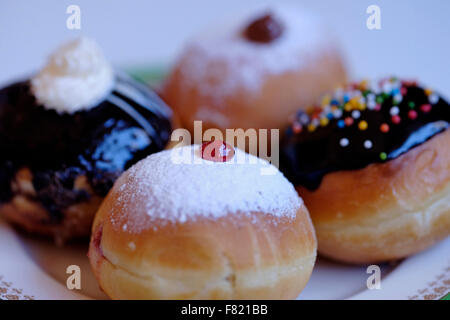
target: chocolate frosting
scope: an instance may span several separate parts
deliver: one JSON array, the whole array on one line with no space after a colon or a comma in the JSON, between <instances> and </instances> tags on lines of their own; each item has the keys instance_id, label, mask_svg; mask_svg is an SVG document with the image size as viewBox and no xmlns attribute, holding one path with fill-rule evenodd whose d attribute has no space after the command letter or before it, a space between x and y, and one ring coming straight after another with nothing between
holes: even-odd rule
<instances>
[{"instance_id":1,"label":"chocolate frosting","mask_svg":"<svg viewBox=\"0 0 450 320\"><path fill-rule=\"evenodd\" d=\"M171 111L153 91L123 74L117 74L114 90L97 106L87 111L82 111L71 114L59 114L38 104L30 89L29 81L19 82L0 90L0 203L7 201L12 197L11 183L18 169L25 167L29 168L33 175L33 183L36 193L36 197L49 211L53 219L59 220L62 216L61 211L72 204L88 199L90 195L85 192L74 188L75 178L80 175L86 175L95 193L100 196L105 196L118 176L130 166L147 155L162 150L168 141L171 130Z\"/></svg>"},{"instance_id":2,"label":"chocolate frosting","mask_svg":"<svg viewBox=\"0 0 450 320\"><path fill-rule=\"evenodd\" d=\"M353 170L363 168L370 164L392 160L449 128L450 107L447 102L429 89L424 89L411 82L401 82L394 78L380 82L381 92L374 91L363 85L355 84L331 98L326 98L322 107L316 107L308 113L299 112L288 130L281 149L280 168L292 183L314 190L319 187L323 177L328 173L341 170Z\"/></svg>"}]
</instances>

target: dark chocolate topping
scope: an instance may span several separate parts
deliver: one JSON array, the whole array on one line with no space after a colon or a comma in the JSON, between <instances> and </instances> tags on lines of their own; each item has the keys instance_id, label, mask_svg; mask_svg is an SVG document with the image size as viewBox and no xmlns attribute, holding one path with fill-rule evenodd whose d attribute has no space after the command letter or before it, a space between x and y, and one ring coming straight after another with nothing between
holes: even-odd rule
<instances>
[{"instance_id":1,"label":"dark chocolate topping","mask_svg":"<svg viewBox=\"0 0 450 320\"><path fill-rule=\"evenodd\" d=\"M450 107L448 103L430 90L418 87L415 83L399 81L394 78L381 82L382 92L373 92L364 84L351 85L347 90L324 100L323 108L317 107L310 113L299 112L288 131L282 146L280 168L295 185L300 185L312 190L318 188L324 175L331 172L342 170L353 170L363 168L370 164L392 160L411 149L421 144L449 127L450 117Z\"/></svg>"},{"instance_id":2,"label":"dark chocolate topping","mask_svg":"<svg viewBox=\"0 0 450 320\"><path fill-rule=\"evenodd\" d=\"M283 26L272 14L268 14L259 18L254 21L245 29L244 34L247 39L251 41L265 43L269 43L280 37L283 32Z\"/></svg>"},{"instance_id":3,"label":"dark chocolate topping","mask_svg":"<svg viewBox=\"0 0 450 320\"><path fill-rule=\"evenodd\" d=\"M86 175L95 193L104 197L118 176L130 166L147 155L162 150L168 141L171 129L171 112L153 91L124 75L117 75L115 87L102 103L92 109L71 114L59 114L38 104L30 89L30 85L28 81L13 84L0 91L0 201L7 201L12 196L11 183L16 171L23 167L31 169L37 199L58 219L63 208L89 198L88 193L73 188L76 176Z\"/></svg>"}]
</instances>

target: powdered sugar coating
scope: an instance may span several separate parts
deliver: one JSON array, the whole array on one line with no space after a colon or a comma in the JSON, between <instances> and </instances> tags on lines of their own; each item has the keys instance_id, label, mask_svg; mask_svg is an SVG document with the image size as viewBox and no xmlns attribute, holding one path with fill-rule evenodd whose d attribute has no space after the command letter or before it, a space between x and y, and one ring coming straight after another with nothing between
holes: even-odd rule
<instances>
[{"instance_id":1,"label":"powdered sugar coating","mask_svg":"<svg viewBox=\"0 0 450 320\"><path fill-rule=\"evenodd\" d=\"M120 207L120 212L112 212L113 223L119 228L128 232L138 231L152 226L152 221L175 222L183 223L201 218L217 219L228 214L249 214L260 212L278 217L286 217L293 218L303 202L299 197L291 183L286 179L280 171L266 161L255 157L237 149L234 158L227 162L214 162L201 159L198 144L164 151L152 155L141 161L131 168L120 177L114 186L112 192L118 195L113 211Z\"/></svg>"},{"instance_id":2,"label":"powdered sugar coating","mask_svg":"<svg viewBox=\"0 0 450 320\"><path fill-rule=\"evenodd\" d=\"M295 7L276 5L268 7L263 7L258 10L243 14L243 17L234 17L232 22L209 30L193 39L187 47L183 57L180 70L183 87L187 92L194 87L201 90L202 95L211 99L218 106L225 107L224 98L234 93L241 88L245 88L249 93L258 93L264 82L264 76L268 74L279 74L289 71L295 71L308 65L311 60L317 57L318 52L332 48L329 37L317 18L309 13ZM267 13L272 14L283 26L284 30L280 37L269 43L260 43L247 40L242 34L249 23Z\"/></svg>"}]
</instances>

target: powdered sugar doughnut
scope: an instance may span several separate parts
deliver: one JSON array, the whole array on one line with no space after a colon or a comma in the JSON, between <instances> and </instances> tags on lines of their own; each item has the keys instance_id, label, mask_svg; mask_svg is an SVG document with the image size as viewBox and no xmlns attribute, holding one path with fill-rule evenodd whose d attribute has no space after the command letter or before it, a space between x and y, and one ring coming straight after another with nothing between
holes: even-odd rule
<instances>
[{"instance_id":1,"label":"powdered sugar doughnut","mask_svg":"<svg viewBox=\"0 0 450 320\"><path fill-rule=\"evenodd\" d=\"M176 111L185 127L192 130L194 120L202 120L205 128L256 128L284 128L288 122L288 116L298 109L316 101L320 94L345 81L346 77L342 61L333 41L316 17L296 8L281 6L273 6L246 13L239 17L234 17L233 22L214 28L192 40L187 46L166 82L163 94L167 101Z\"/></svg>"},{"instance_id":2,"label":"powdered sugar doughnut","mask_svg":"<svg viewBox=\"0 0 450 320\"><path fill-rule=\"evenodd\" d=\"M136 164L119 178L97 214L94 224L89 253L91 264L102 288L112 299L214 299L295 298L306 284L310 276L316 257L316 240L308 212L293 187L279 171L269 163L237 149L228 161L210 161L202 147L194 145L157 153Z\"/></svg>"}]
</instances>

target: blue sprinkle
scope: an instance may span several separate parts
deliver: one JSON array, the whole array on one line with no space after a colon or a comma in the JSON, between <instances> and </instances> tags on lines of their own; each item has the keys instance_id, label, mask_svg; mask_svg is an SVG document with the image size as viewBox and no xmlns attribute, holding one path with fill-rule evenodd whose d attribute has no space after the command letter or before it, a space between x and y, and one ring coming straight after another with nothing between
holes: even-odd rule
<instances>
[{"instance_id":1,"label":"blue sprinkle","mask_svg":"<svg viewBox=\"0 0 450 320\"><path fill-rule=\"evenodd\" d=\"M345 121L344 120L340 120L337 122L337 126L340 128L344 128L345 126Z\"/></svg>"},{"instance_id":2,"label":"blue sprinkle","mask_svg":"<svg viewBox=\"0 0 450 320\"><path fill-rule=\"evenodd\" d=\"M338 106L339 105L339 101L335 99L333 99L330 103L331 105L335 105Z\"/></svg>"},{"instance_id":3,"label":"blue sprinkle","mask_svg":"<svg viewBox=\"0 0 450 320\"><path fill-rule=\"evenodd\" d=\"M350 99L351 98L347 95L344 95L343 98L344 103L347 103Z\"/></svg>"},{"instance_id":4,"label":"blue sprinkle","mask_svg":"<svg viewBox=\"0 0 450 320\"><path fill-rule=\"evenodd\" d=\"M327 116L328 119L331 120L335 117L334 116L333 113L328 113Z\"/></svg>"},{"instance_id":5,"label":"blue sprinkle","mask_svg":"<svg viewBox=\"0 0 450 320\"><path fill-rule=\"evenodd\" d=\"M400 89L397 88L395 89L392 90L392 95L400 94Z\"/></svg>"}]
</instances>

